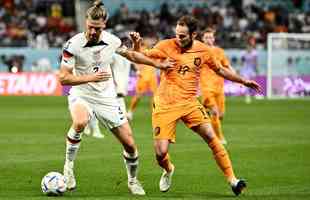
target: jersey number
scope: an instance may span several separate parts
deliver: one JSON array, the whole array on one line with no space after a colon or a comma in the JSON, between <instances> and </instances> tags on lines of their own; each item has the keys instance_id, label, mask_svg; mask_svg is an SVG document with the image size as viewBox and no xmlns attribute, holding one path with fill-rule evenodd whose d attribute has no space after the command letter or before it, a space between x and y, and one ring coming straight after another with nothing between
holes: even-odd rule
<instances>
[{"instance_id":1,"label":"jersey number","mask_svg":"<svg viewBox=\"0 0 310 200\"><path fill-rule=\"evenodd\" d=\"M99 71L99 67L98 66L95 66L95 68L94 66L92 70L95 74L96 73Z\"/></svg>"},{"instance_id":2,"label":"jersey number","mask_svg":"<svg viewBox=\"0 0 310 200\"><path fill-rule=\"evenodd\" d=\"M185 65L186 66L180 66L179 71L178 69L178 73L182 74L183 75L187 74L185 73L188 72L190 68L189 67Z\"/></svg>"},{"instance_id":3,"label":"jersey number","mask_svg":"<svg viewBox=\"0 0 310 200\"><path fill-rule=\"evenodd\" d=\"M206 119L207 119L208 114L207 113L205 109L201 107L199 107L199 109L201 112L205 120Z\"/></svg>"}]
</instances>

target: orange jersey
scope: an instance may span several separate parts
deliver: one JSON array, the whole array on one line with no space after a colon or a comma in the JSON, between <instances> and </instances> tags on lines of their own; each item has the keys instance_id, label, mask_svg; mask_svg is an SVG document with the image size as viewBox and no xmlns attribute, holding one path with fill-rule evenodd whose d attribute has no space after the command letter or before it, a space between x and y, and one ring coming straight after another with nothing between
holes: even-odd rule
<instances>
[{"instance_id":1,"label":"orange jersey","mask_svg":"<svg viewBox=\"0 0 310 200\"><path fill-rule=\"evenodd\" d=\"M156 69L153 67L146 65L140 64L136 64L136 66L139 71L139 78L146 80L148 80L156 78Z\"/></svg>"},{"instance_id":2,"label":"orange jersey","mask_svg":"<svg viewBox=\"0 0 310 200\"><path fill-rule=\"evenodd\" d=\"M170 58L176 61L175 65L172 69L168 71L164 70L161 73L160 85L159 86L154 97L155 106L159 105L162 109L168 108L172 106L178 106L183 105L195 100L196 98L199 85L200 69L202 65L207 64L211 68L218 70L220 66L217 65L213 55L212 55L210 47L209 47L201 42L195 40L191 48L183 52L176 42L176 38L172 39L164 40L160 42L152 49L145 51L144 50L144 54L150 57L154 58L163 59Z\"/></svg>"},{"instance_id":3,"label":"orange jersey","mask_svg":"<svg viewBox=\"0 0 310 200\"><path fill-rule=\"evenodd\" d=\"M210 91L224 92L224 78L216 74L213 70L208 67L208 65L204 65L201 70L200 79L200 86L202 93ZM223 67L227 67L230 65L229 61L225 55L224 51L222 48L218 47L209 47L211 48L216 59Z\"/></svg>"},{"instance_id":4,"label":"orange jersey","mask_svg":"<svg viewBox=\"0 0 310 200\"><path fill-rule=\"evenodd\" d=\"M136 67L138 68L139 72L137 76L136 89L136 93L139 94L143 94L147 92L152 92L152 94L154 94L156 90L157 86L157 82L156 69L150 66L140 64L138 65L137 63Z\"/></svg>"}]
</instances>

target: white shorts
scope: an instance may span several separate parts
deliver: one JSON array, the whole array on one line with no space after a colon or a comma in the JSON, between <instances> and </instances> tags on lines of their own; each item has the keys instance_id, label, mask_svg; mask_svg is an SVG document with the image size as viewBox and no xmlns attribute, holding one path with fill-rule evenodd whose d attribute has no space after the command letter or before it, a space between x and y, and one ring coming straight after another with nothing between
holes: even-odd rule
<instances>
[{"instance_id":1,"label":"white shorts","mask_svg":"<svg viewBox=\"0 0 310 200\"><path fill-rule=\"evenodd\" d=\"M103 125L109 129L115 128L120 126L127 122L127 119L125 113L121 107L116 97L111 99L110 97L109 100L110 101L106 101L92 97L86 96L81 96L69 95L68 98L69 108L70 112L72 108L76 103L81 104L85 106L88 111L90 120L94 119L96 117Z\"/></svg>"}]
</instances>

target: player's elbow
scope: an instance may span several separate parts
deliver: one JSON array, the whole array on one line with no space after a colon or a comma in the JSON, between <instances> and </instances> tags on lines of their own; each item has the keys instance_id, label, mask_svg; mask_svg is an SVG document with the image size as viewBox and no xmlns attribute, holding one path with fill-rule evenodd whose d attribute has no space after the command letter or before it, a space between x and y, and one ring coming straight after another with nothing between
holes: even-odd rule
<instances>
[{"instance_id":1,"label":"player's elbow","mask_svg":"<svg viewBox=\"0 0 310 200\"><path fill-rule=\"evenodd\" d=\"M67 85L68 84L68 80L66 74L60 72L60 73L57 74L58 79L61 85Z\"/></svg>"}]
</instances>

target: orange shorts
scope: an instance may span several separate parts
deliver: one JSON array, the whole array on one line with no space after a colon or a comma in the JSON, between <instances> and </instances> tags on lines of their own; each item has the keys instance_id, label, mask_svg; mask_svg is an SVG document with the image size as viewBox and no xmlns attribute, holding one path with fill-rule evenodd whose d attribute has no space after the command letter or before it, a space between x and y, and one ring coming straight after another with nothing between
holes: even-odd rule
<instances>
[{"instance_id":1,"label":"orange shorts","mask_svg":"<svg viewBox=\"0 0 310 200\"><path fill-rule=\"evenodd\" d=\"M147 92L150 92L154 94L154 93L156 90L157 86L157 82L156 77L147 79L142 78L138 78L136 85L136 93L139 94L143 94Z\"/></svg>"},{"instance_id":2,"label":"orange shorts","mask_svg":"<svg viewBox=\"0 0 310 200\"><path fill-rule=\"evenodd\" d=\"M154 139L167 139L171 142L174 143L176 139L176 125L178 120L182 120L186 125L186 126L190 128L204 123L210 123L210 119L205 109L198 100L179 106L172 107L165 109L159 109L153 106L152 121L153 133Z\"/></svg>"},{"instance_id":3,"label":"orange shorts","mask_svg":"<svg viewBox=\"0 0 310 200\"><path fill-rule=\"evenodd\" d=\"M219 92L209 91L203 93L202 102L205 107L208 108L216 106L218 109L220 113L224 114L225 110L225 96L223 91Z\"/></svg>"}]
</instances>

